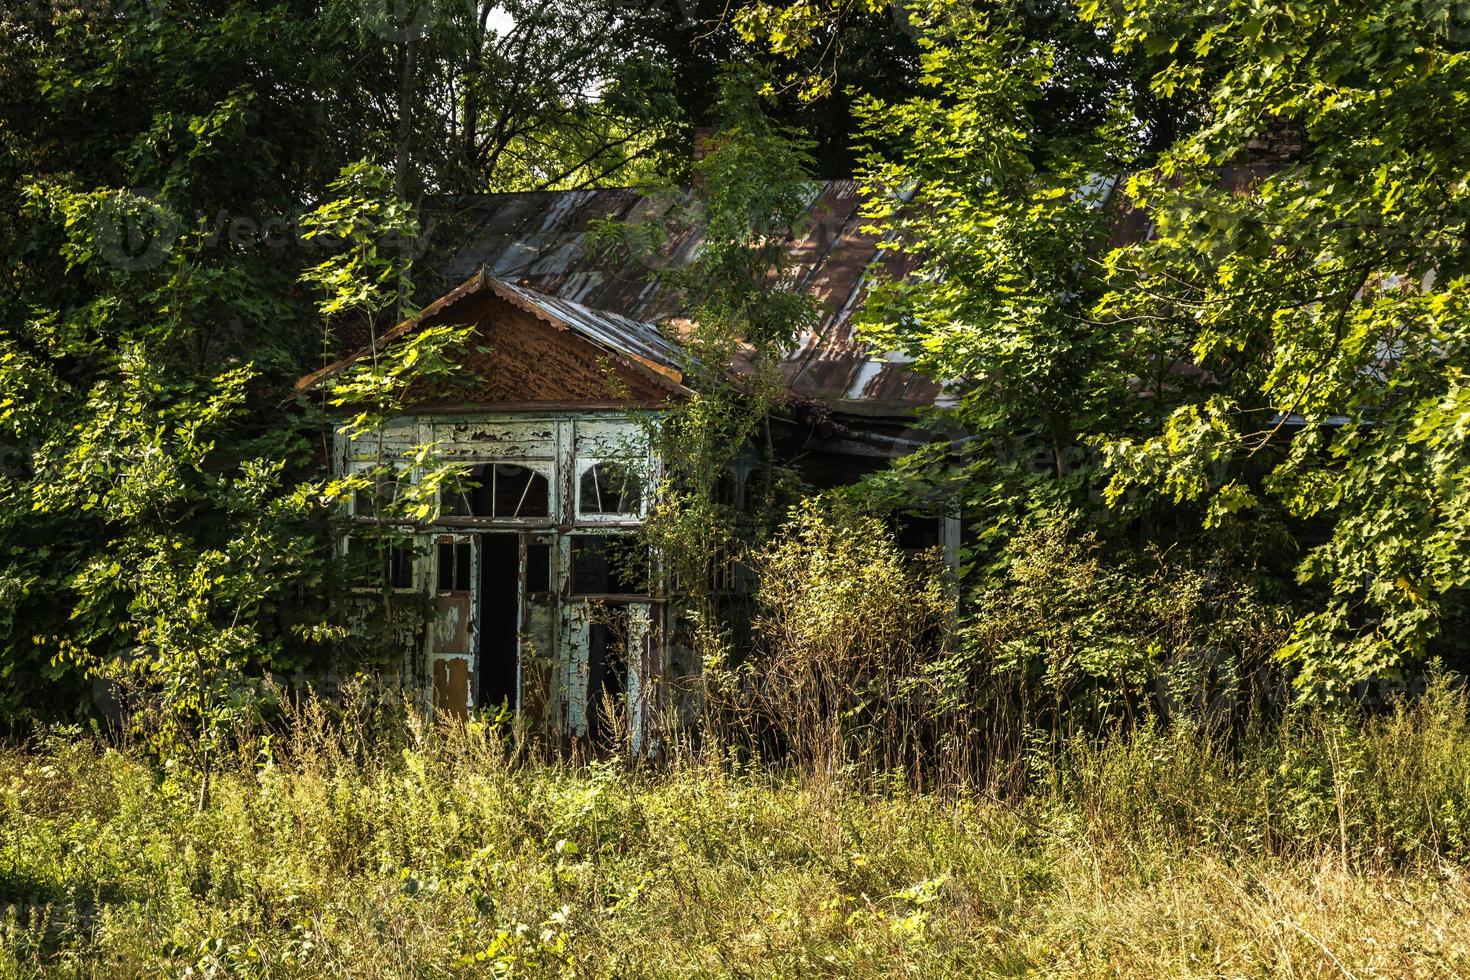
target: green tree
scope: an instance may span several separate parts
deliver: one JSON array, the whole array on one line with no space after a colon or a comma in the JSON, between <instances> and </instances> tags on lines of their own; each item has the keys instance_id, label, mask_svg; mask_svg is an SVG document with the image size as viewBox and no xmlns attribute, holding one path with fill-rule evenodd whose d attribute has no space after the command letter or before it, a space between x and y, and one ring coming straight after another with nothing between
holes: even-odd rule
<instances>
[{"instance_id":1,"label":"green tree","mask_svg":"<svg viewBox=\"0 0 1470 980\"><path fill-rule=\"evenodd\" d=\"M68 665L198 655L199 685L212 686L221 666L247 655L258 664L282 656L291 616L281 605L294 584L308 591L311 509L282 511L281 493L313 463L296 419L278 408L289 380L316 346L309 312L292 295L304 252L291 230L300 203L339 170L334 95L348 92L350 51L312 6L205 5L28 6L0 20L0 205L6 273L0 288L0 443L17 448L0 482L0 652L4 707L10 719L87 711L81 677Z\"/></svg>"},{"instance_id":2,"label":"green tree","mask_svg":"<svg viewBox=\"0 0 1470 980\"><path fill-rule=\"evenodd\" d=\"M655 8L613 0L574 3L563 0L337 0L332 9L354 29L368 56L360 67L367 90L380 94L366 107L373 143L359 145L358 154L390 163L400 194L417 203L422 195L556 189L602 184L626 185L648 177L672 146L671 129L680 113L659 36L665 16Z\"/></svg>"},{"instance_id":3,"label":"green tree","mask_svg":"<svg viewBox=\"0 0 1470 980\"><path fill-rule=\"evenodd\" d=\"M730 532L739 532L743 519L730 509L733 495L725 489L737 461L750 452L759 456L759 479L747 485L753 500L745 501L755 529L770 531L779 518L776 489L777 476L771 417L785 395L778 372L781 356L818 314L814 300L801 286L787 242L804 231L816 185L810 175L809 140L772 119L747 72L732 69L723 80L721 124L712 136L712 152L697 164L698 188L676 220L701 227L700 253L686 267L661 271L663 285L681 292L689 324L683 339L689 358L686 380L694 396L661 426L667 488L655 526L726 537L722 540L664 541L660 545L667 554L694 558L696 565L685 578L692 584L709 580L710 561L732 556ZM657 246L660 227L606 230L634 238L641 247Z\"/></svg>"},{"instance_id":4,"label":"green tree","mask_svg":"<svg viewBox=\"0 0 1470 980\"><path fill-rule=\"evenodd\" d=\"M943 455L937 476L960 495L985 560L1012 535L1022 514L1043 509L1084 512L1125 553L1149 538L1214 556L1235 576L1254 576L1297 603L1296 629L1282 651L1304 688L1327 694L1454 647L1470 572L1466 527L1465 273L1466 25L1455 3L1146 3L1047 5L1040 20L998 8L937 0L919 7L925 93L911 100L864 103L873 148L867 178L875 222L918 261L918 273L880 288L871 305L869 335L946 383L957 404L947 413L972 434L964 453ZM1297 151L1267 159L1260 138L1283 121L1300 133ZM1069 97L1086 111L1057 113Z\"/></svg>"},{"instance_id":5,"label":"green tree","mask_svg":"<svg viewBox=\"0 0 1470 980\"><path fill-rule=\"evenodd\" d=\"M1203 506L1207 528L1235 514L1281 506L1293 519L1330 522L1324 541L1309 541L1296 571L1315 597L1284 650L1305 686L1330 692L1442 651L1464 652L1451 624L1462 623L1470 571L1470 402L1466 390L1470 192L1463 163L1470 148L1470 23L1461 4L1288 3L1258 10L1234 3L1132 3L1084 10L1125 49L1152 49L1168 56L1149 82L1156 91L1184 91L1207 107L1205 121L1126 182L1129 199L1153 215L1153 236L1110 254L1102 272L1108 290L1093 311L1099 323L1153 323L1150 332L1205 373L1199 384L1166 390L1160 404L1169 411L1155 434L1110 442L1111 496L1140 485ZM1242 170L1242 152L1275 119L1295 128L1302 150L1280 166Z\"/></svg>"},{"instance_id":6,"label":"green tree","mask_svg":"<svg viewBox=\"0 0 1470 980\"><path fill-rule=\"evenodd\" d=\"M1156 375L1154 346L1141 346L1129 325L1097 321L1088 312L1103 290L1094 260L1108 239L1115 216L1108 177L1147 154L1153 135L1130 122L1158 103L1143 104L1121 79L1140 68L1117 60L1071 16L1043 26L1011 17L1005 10L939 2L915 9L912 22L921 29L924 95L900 102L864 99L859 106L870 144L863 180L871 219L888 237L887 246L913 255L916 271L876 285L863 318L866 335L879 347L907 352L917 368L943 382L955 403L940 414L969 434L963 454L925 451L899 468L898 481L926 479L956 497L977 539L971 556L981 569L999 570L1005 543L1031 512L1091 510L1098 477L1091 437L1143 430L1158 407L1139 395L1137 379ZM1100 66L1093 76L1077 67L1088 57ZM1171 106L1167 118L1188 114Z\"/></svg>"}]
</instances>

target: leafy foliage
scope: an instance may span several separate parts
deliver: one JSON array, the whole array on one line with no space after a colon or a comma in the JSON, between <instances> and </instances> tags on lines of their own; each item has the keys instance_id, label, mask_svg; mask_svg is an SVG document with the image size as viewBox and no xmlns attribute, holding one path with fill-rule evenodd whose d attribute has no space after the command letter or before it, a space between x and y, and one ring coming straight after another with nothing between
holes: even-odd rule
<instances>
[{"instance_id":1,"label":"leafy foliage","mask_svg":"<svg viewBox=\"0 0 1470 980\"><path fill-rule=\"evenodd\" d=\"M371 55L366 60L367 88L382 95L368 110L378 144L358 144L360 153L408 164L408 173L394 173L407 200L418 201L420 194L535 190L637 182L668 156L671 129L679 115L661 36L668 16L657 8L608 0L472 0L450 3L341 0L338 13L356 26L355 37Z\"/></svg>"},{"instance_id":2,"label":"leafy foliage","mask_svg":"<svg viewBox=\"0 0 1470 980\"><path fill-rule=\"evenodd\" d=\"M0 282L0 435L14 462L0 479L0 547L8 596L0 639L6 716L13 721L94 707L75 665L135 665L158 674L195 720L232 696L240 661L297 670L311 652L288 642L292 624L313 618L309 602L293 611L292 597L322 591L321 506L289 492L311 463L311 449L296 421L276 407L316 333L292 293L303 250L289 232L301 195L338 170L329 103L300 95L304 91L340 92L347 52L323 22L286 3L266 10L223 4L28 8L0 22L4 78L0 144L7 275Z\"/></svg>"},{"instance_id":3,"label":"leafy foliage","mask_svg":"<svg viewBox=\"0 0 1470 980\"><path fill-rule=\"evenodd\" d=\"M662 285L681 292L689 317L681 340L688 355L684 380L692 395L652 424L651 435L664 469L657 507L644 532L678 582L681 592L699 606L709 599L709 583L763 533L770 533L789 500L790 474L778 467L770 420L786 396L777 372L781 356L817 315L816 301L802 288L787 242L804 231L816 185L810 176L806 140L771 119L748 74L731 70L724 79L723 122L711 138L713 150L695 166L700 181L694 194L662 220L701 228L700 254L685 267L662 271ZM663 224L634 226L609 221L597 230L604 246L655 256L665 234ZM747 470L756 477L736 482Z\"/></svg>"},{"instance_id":4,"label":"leafy foliage","mask_svg":"<svg viewBox=\"0 0 1470 980\"><path fill-rule=\"evenodd\" d=\"M1209 107L1209 121L1126 182L1129 199L1155 217L1151 239L1111 254L1096 315L1107 322L1149 321L1210 378L1171 397L1160 437L1114 442L1115 489L1146 481L1167 454L1170 472L1229 458L1261 460L1258 482L1235 475L1164 483L1170 497L1202 501L1214 516L1275 502L1295 519L1329 518L1331 535L1310 548L1297 573L1323 593L1284 650L1307 685L1329 690L1431 654L1434 640L1461 617L1470 566L1464 535L1467 492L1465 372L1466 222L1470 207L1462 174L1470 123L1462 103L1470 57L1454 5L1291 5L1265 15L1231 5L1138 5L1096 14L1125 47L1159 48L1160 31L1184 32L1150 85L1189 92ZM1271 120L1294 124L1303 152L1281 167L1241 171L1241 151Z\"/></svg>"},{"instance_id":5,"label":"leafy foliage","mask_svg":"<svg viewBox=\"0 0 1470 980\"><path fill-rule=\"evenodd\" d=\"M752 555L751 562L760 582L754 626L756 655L736 667L733 677L711 676L710 688L732 687L728 703L714 706L738 713L736 729L725 737L778 747L798 765L835 774L853 763L865 772L911 773L921 779L934 762L923 755L933 744L937 720L955 718L934 710L953 691L937 667L949 647L953 599L934 555L907 562L880 519L842 512L826 513L810 502L796 508L774 539Z\"/></svg>"},{"instance_id":6,"label":"leafy foliage","mask_svg":"<svg viewBox=\"0 0 1470 980\"><path fill-rule=\"evenodd\" d=\"M1294 607L1295 629L1281 650L1304 690L1327 696L1451 649L1466 599L1463 360L1464 276L1465 33L1452 4L1289 4L1262 10L1247 5L1138 2L1048 5L1046 17L1013 18L996 8L938 0L917 7L924 94L903 101L865 100L872 219L919 267L870 300L868 334L879 346L906 352L954 396L946 415L970 436L951 453L929 452L906 465L955 495L975 530L972 566L984 579L1004 571L997 559L1028 513L1084 514L1118 556L1135 555L1151 541L1194 549ZM837 8L804 3L752 16L777 48L810 45ZM1070 97L1080 111L1054 111Z\"/></svg>"}]
</instances>

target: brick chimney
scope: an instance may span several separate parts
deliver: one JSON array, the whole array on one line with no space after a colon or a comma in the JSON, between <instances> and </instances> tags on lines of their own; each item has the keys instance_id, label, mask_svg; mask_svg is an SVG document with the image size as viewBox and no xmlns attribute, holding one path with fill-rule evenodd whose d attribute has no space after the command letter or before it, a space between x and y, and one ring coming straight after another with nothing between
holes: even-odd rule
<instances>
[{"instance_id":1,"label":"brick chimney","mask_svg":"<svg viewBox=\"0 0 1470 980\"><path fill-rule=\"evenodd\" d=\"M721 141L718 137L719 131L717 127L696 127L693 132L693 136L691 160L693 167L691 173L691 186L697 189L702 188L704 181L704 175L697 166L721 145Z\"/></svg>"}]
</instances>

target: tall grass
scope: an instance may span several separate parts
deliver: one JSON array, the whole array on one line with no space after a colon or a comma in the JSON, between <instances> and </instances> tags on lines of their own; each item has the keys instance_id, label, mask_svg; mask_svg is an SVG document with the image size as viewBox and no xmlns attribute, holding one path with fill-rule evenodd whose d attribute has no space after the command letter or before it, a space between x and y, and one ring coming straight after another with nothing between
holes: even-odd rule
<instances>
[{"instance_id":1,"label":"tall grass","mask_svg":"<svg viewBox=\"0 0 1470 980\"><path fill-rule=\"evenodd\" d=\"M127 742L63 730L0 751L0 974L103 976L1011 976L1450 976L1470 973L1470 700L1445 682L1385 712L1258 716L1214 707L1192 671L1220 651L1249 667L1263 635L1249 604L1195 576L1184 598L1156 599L1164 572L1111 574L1097 556L1051 540L1012 575L1015 594L990 596L984 628L957 643L948 582L904 559L873 522L838 525L812 512L754 560L763 582L751 648L736 658L719 630L707 630L698 726L682 717L643 733L653 757L629 758L626 719L608 704L614 743L603 758L555 757L514 724L431 722L390 698L286 699L277 723L235 731L203 794L200 775ZM1149 675L1169 649L1188 653L1168 695L1181 711L1148 704ZM1088 598L1107 580L1126 597L1108 610ZM1061 593L1073 604L1065 617L1049 597ZM1212 630L1190 625L1209 606Z\"/></svg>"},{"instance_id":2,"label":"tall grass","mask_svg":"<svg viewBox=\"0 0 1470 980\"><path fill-rule=\"evenodd\" d=\"M1050 794L1075 804L1101 837L1163 840L1237 853L1269 853L1313 859L1326 855L1355 866L1419 866L1470 857L1470 838L1462 821L1470 811L1470 735L1465 696L1440 680L1424 698L1383 714L1289 716L1269 729L1230 739L1206 730L1180 726L1166 732L1151 725L1105 739L1075 738L1049 769Z\"/></svg>"},{"instance_id":3,"label":"tall grass","mask_svg":"<svg viewBox=\"0 0 1470 980\"><path fill-rule=\"evenodd\" d=\"M1443 688L1381 716L1350 721L1301 717L1230 747L1199 731L1142 729L1131 738L1072 740L1028 792L1003 801L976 794L936 795L825 774L782 774L681 757L656 770L607 761L582 766L522 759L497 730L479 726L369 728L306 704L274 740L244 739L240 756L217 773L208 806L200 810L194 776L68 732L0 752L0 967L6 975L197 976L661 976L665 975L1450 976L1470 971L1470 889L1463 872L1470 801L1466 698Z\"/></svg>"}]
</instances>

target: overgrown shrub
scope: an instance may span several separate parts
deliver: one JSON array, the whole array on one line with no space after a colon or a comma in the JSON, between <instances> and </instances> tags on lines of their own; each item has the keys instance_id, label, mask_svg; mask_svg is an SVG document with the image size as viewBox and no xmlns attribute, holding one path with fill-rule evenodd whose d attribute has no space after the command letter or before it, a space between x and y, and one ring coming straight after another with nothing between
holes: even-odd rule
<instances>
[{"instance_id":1,"label":"overgrown shrub","mask_svg":"<svg viewBox=\"0 0 1470 980\"><path fill-rule=\"evenodd\" d=\"M759 583L752 650L729 674L720 663L706 665L713 709L735 715L721 730L729 737L750 740L761 753L778 753L800 768L833 776L852 763L868 773L917 769L932 744L935 694L929 668L941 657L950 637L953 599L934 556L912 561L898 550L887 527L877 518L823 509L809 500L796 509L773 541L750 556Z\"/></svg>"},{"instance_id":2,"label":"overgrown shrub","mask_svg":"<svg viewBox=\"0 0 1470 980\"><path fill-rule=\"evenodd\" d=\"M936 553L915 558L899 550L887 525L877 517L811 501L795 508L772 542L750 556L759 584L750 650L735 651L720 637L707 638L705 729L720 742L829 777L845 767L867 778L902 772L922 784L1017 789L1062 751L1070 735L1103 733L1155 720L1239 736L1281 689L1269 657L1285 634L1274 610L1222 574L1161 553L1122 565L1109 562L1094 537L1064 520L1032 525L1016 539L1001 567L962 599Z\"/></svg>"},{"instance_id":3,"label":"overgrown shrub","mask_svg":"<svg viewBox=\"0 0 1470 980\"><path fill-rule=\"evenodd\" d=\"M1242 727L1279 687L1270 656L1285 636L1280 616L1226 570L1194 565L1187 556L1150 552L1143 558L1109 559L1094 535L1064 517L1028 524L1008 547L1002 573L979 582L967 605L961 656L950 679L957 709L983 715L987 758L1016 760L1036 751L1052 751L1068 734L1102 732L1150 719L1227 729Z\"/></svg>"},{"instance_id":4,"label":"overgrown shrub","mask_svg":"<svg viewBox=\"0 0 1470 980\"><path fill-rule=\"evenodd\" d=\"M1440 858L1470 859L1470 835L1464 822L1470 811L1470 759L1463 750L1470 741L1470 700L1442 678L1422 698L1400 701L1381 715L1357 711L1290 714L1277 725L1259 726L1233 743L1208 729L1151 724L1104 738L1074 736L1046 769L1052 795L1083 812L1099 837L1172 841L1242 853L1269 851L1297 856L1333 855L1349 863L1402 866Z\"/></svg>"}]
</instances>

